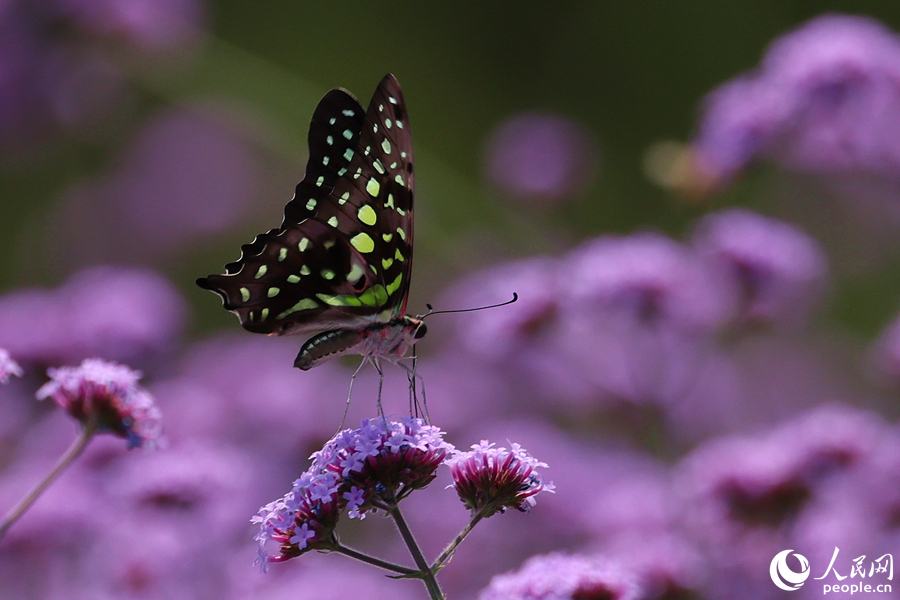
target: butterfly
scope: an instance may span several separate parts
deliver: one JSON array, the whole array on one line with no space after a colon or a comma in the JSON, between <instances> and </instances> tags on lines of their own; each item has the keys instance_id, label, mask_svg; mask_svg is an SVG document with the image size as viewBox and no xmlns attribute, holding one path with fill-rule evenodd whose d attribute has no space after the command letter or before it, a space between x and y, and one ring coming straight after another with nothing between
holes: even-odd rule
<instances>
[{"instance_id":1,"label":"butterfly","mask_svg":"<svg viewBox=\"0 0 900 600\"><path fill-rule=\"evenodd\" d=\"M308 137L309 157L304 178L296 187L294 198L285 206L282 226L257 236L252 243L243 245L240 259L225 266L225 273L198 279L196 284L221 296L225 308L235 313L246 330L270 335L314 334L301 347L293 365L305 371L337 356L356 353L364 357L361 367L371 359L381 375L380 357L394 362L427 333L424 321L406 314L412 263L414 177L411 138L405 103L397 78L388 73L377 86L367 110L345 89L333 89L322 98L312 116Z\"/></svg>"}]
</instances>

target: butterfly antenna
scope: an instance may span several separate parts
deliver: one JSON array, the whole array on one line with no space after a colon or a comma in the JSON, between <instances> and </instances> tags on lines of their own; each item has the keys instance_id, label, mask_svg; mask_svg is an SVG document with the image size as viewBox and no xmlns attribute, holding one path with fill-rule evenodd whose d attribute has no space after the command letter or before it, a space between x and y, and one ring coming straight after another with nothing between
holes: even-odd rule
<instances>
[{"instance_id":1,"label":"butterfly antenna","mask_svg":"<svg viewBox=\"0 0 900 600\"><path fill-rule=\"evenodd\" d=\"M458 313L470 312L500 307L515 303L518 299L518 294L514 292L511 300L496 304L472 308L435 311L430 303L425 305L429 311L417 318L423 319L426 317L437 314Z\"/></svg>"}]
</instances>

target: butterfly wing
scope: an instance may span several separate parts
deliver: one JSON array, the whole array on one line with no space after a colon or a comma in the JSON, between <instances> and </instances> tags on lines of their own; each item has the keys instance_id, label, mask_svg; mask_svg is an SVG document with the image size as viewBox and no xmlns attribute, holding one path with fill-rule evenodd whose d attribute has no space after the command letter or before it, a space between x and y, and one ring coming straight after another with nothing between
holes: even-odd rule
<instances>
[{"instance_id":1,"label":"butterfly wing","mask_svg":"<svg viewBox=\"0 0 900 600\"><path fill-rule=\"evenodd\" d=\"M304 179L297 186L294 198L286 206L282 227L257 236L253 242L243 246L240 260L226 265L226 273L196 280L200 287L219 293L226 309L236 312L244 328L253 332L280 335L336 328L358 328L405 313L411 271L413 182L411 141L402 95L396 79L388 74L379 85L366 113L352 95L343 90L332 90L320 102L311 121L309 136L310 155Z\"/></svg>"}]
</instances>

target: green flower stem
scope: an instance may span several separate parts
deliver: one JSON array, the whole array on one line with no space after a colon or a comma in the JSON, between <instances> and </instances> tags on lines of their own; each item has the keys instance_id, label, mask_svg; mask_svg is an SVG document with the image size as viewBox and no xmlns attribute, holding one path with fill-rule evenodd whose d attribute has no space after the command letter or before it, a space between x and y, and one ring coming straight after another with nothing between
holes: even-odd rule
<instances>
[{"instance_id":1,"label":"green flower stem","mask_svg":"<svg viewBox=\"0 0 900 600\"><path fill-rule=\"evenodd\" d=\"M377 567L390 571L409 576L418 574L417 570L392 563L365 554L348 547L344 546L337 542L332 549L333 551Z\"/></svg>"},{"instance_id":2,"label":"green flower stem","mask_svg":"<svg viewBox=\"0 0 900 600\"><path fill-rule=\"evenodd\" d=\"M92 425L85 425L79 435L44 479L14 507L7 513L0 524L0 539L2 539L10 528L40 496L44 491L83 451L98 429Z\"/></svg>"},{"instance_id":3,"label":"green flower stem","mask_svg":"<svg viewBox=\"0 0 900 600\"><path fill-rule=\"evenodd\" d=\"M445 566L452 556L458 546L469 534L478 523L483 519L485 514L489 507L486 507L474 515L468 524L444 550L435 561L431 569L432 572L436 572Z\"/></svg>"},{"instance_id":4,"label":"green flower stem","mask_svg":"<svg viewBox=\"0 0 900 600\"><path fill-rule=\"evenodd\" d=\"M418 576L422 579L429 593L431 600L445 600L445 597L439 586L434 573L429 566L415 540L413 535L399 510L399 506L393 502L388 508L388 512L394 520L396 525L408 548L419 570Z\"/></svg>"}]
</instances>

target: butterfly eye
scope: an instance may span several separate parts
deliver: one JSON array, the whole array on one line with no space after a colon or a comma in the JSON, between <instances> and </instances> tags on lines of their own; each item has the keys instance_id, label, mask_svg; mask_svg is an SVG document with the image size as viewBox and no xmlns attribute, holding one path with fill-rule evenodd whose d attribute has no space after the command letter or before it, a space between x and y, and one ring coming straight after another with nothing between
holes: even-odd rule
<instances>
[{"instance_id":1,"label":"butterfly eye","mask_svg":"<svg viewBox=\"0 0 900 600\"><path fill-rule=\"evenodd\" d=\"M418 340L425 336L427 332L427 327L425 323L421 322L416 329L414 333L414 339Z\"/></svg>"}]
</instances>

